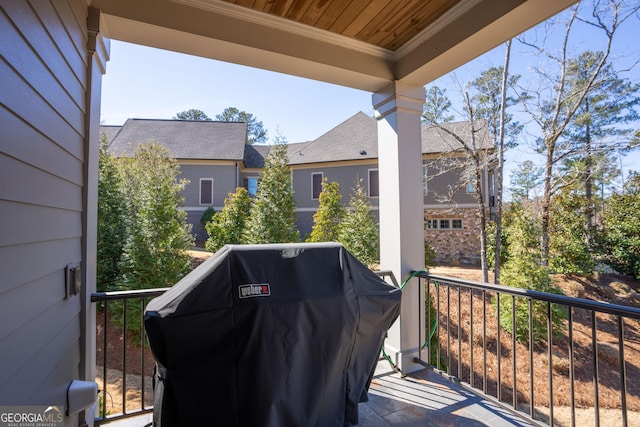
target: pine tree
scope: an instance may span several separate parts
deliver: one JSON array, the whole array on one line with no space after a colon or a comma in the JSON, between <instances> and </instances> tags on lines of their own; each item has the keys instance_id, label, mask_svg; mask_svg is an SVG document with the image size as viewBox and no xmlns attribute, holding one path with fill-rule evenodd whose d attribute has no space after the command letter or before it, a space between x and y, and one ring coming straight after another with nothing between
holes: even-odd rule
<instances>
[{"instance_id":1,"label":"pine tree","mask_svg":"<svg viewBox=\"0 0 640 427\"><path fill-rule=\"evenodd\" d=\"M599 234L599 251L605 262L621 273L632 275L640 280L640 177L639 173L633 173L625 184L625 194L614 194L607 199L607 206L602 221L603 228Z\"/></svg>"},{"instance_id":2,"label":"pine tree","mask_svg":"<svg viewBox=\"0 0 640 427\"><path fill-rule=\"evenodd\" d=\"M214 214L211 221L205 225L209 237L205 244L206 250L215 252L226 244L237 244L242 243L242 236L245 230L250 213L252 201L247 190L241 187L237 189L235 193L230 193L224 202L223 210Z\"/></svg>"},{"instance_id":3,"label":"pine tree","mask_svg":"<svg viewBox=\"0 0 640 427\"><path fill-rule=\"evenodd\" d=\"M557 294L562 294L561 290L550 280L547 268L540 263L541 257L539 243L541 231L540 223L525 206L519 203L513 203L504 218L505 234L504 233L505 244L502 249L506 259L503 265L501 285ZM500 324L509 333L515 333L516 339L522 343L527 343L529 339L529 307L526 299L519 298L514 301L507 295L500 295L498 300L494 299L493 302L500 305ZM547 337L547 305L541 301L533 302L531 316L533 324L532 333L535 345ZM552 314L552 328L555 335L566 318L566 310L560 306L555 304L551 306ZM515 310L516 325L513 324L513 310Z\"/></svg>"},{"instance_id":4,"label":"pine tree","mask_svg":"<svg viewBox=\"0 0 640 427\"><path fill-rule=\"evenodd\" d=\"M186 180L177 180L179 168L175 160L169 157L168 150L160 145L148 143L135 146L133 158L122 159L125 182L125 193L128 204L129 231L120 267L123 274L121 284L123 289L137 289L154 288L171 286L181 279L190 269L190 257L186 251L194 243L186 219L186 213L178 208L183 200L180 194L187 184Z\"/></svg>"},{"instance_id":5,"label":"pine tree","mask_svg":"<svg viewBox=\"0 0 640 427\"><path fill-rule=\"evenodd\" d=\"M592 275L595 265L590 242L590 231L585 220L590 210L590 201L583 195L568 191L564 191L552 198L551 219L549 230L551 235L550 244L550 255L549 264L550 270L556 273Z\"/></svg>"},{"instance_id":6,"label":"pine tree","mask_svg":"<svg viewBox=\"0 0 640 427\"><path fill-rule=\"evenodd\" d=\"M510 181L512 197L515 202L523 202L529 200L532 191L542 183L541 177L543 172L541 168L536 166L531 160L526 160L523 162L518 164L518 168L513 170L510 177Z\"/></svg>"},{"instance_id":7,"label":"pine tree","mask_svg":"<svg viewBox=\"0 0 640 427\"><path fill-rule=\"evenodd\" d=\"M341 202L342 197L340 191L339 183L335 182L329 182L325 176L322 183L322 191L319 196L319 207L313 217L314 223L311 233L306 240L308 242L338 241L338 231L341 223L345 215L345 209Z\"/></svg>"},{"instance_id":8,"label":"pine tree","mask_svg":"<svg viewBox=\"0 0 640 427\"><path fill-rule=\"evenodd\" d=\"M247 123L248 139L248 144L261 144L267 142L267 131L264 127L262 121L259 121L253 114L241 111L234 107L228 107L220 114L216 115L216 120L222 121L243 122Z\"/></svg>"},{"instance_id":9,"label":"pine tree","mask_svg":"<svg viewBox=\"0 0 640 427\"><path fill-rule=\"evenodd\" d=\"M207 121L211 121L211 118L207 115L202 110L196 109L191 109L183 111L176 114L173 118L175 120L190 120Z\"/></svg>"},{"instance_id":10,"label":"pine tree","mask_svg":"<svg viewBox=\"0 0 640 427\"><path fill-rule=\"evenodd\" d=\"M259 244L266 243L274 243L295 242L299 240L299 233L296 227L295 201L292 188L291 174L288 165L287 149L286 140L282 137L278 137L275 144L271 149L265 161L264 169L251 211L244 239L245 243Z\"/></svg>"},{"instance_id":11,"label":"pine tree","mask_svg":"<svg viewBox=\"0 0 640 427\"><path fill-rule=\"evenodd\" d=\"M126 230L125 213L126 207L124 202L122 177L115 159L108 154L106 136L102 133L100 140L98 192L97 256L97 291L104 291L115 290L120 276L119 265L126 236Z\"/></svg>"},{"instance_id":12,"label":"pine tree","mask_svg":"<svg viewBox=\"0 0 640 427\"><path fill-rule=\"evenodd\" d=\"M364 264L371 265L379 261L379 228L371 212L371 206L367 198L366 192L362 185L362 179L357 179L353 189L348 208L347 213L339 229L338 239L345 247L350 252Z\"/></svg>"}]
</instances>

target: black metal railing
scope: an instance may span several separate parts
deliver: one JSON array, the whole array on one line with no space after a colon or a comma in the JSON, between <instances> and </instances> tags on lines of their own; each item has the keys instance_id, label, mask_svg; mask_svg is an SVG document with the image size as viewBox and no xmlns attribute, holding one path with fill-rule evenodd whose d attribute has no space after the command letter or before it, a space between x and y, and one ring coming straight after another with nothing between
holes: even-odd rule
<instances>
[{"instance_id":1,"label":"black metal railing","mask_svg":"<svg viewBox=\"0 0 640 427\"><path fill-rule=\"evenodd\" d=\"M617 408L623 427L628 425L628 409L637 411L640 406L640 370L635 364L640 358L627 344L640 341L640 309L590 300L464 280L425 273L419 273L419 285L425 287L425 317L419 321L427 323L425 344L415 362L434 369L457 380L461 384L533 420L555 425L554 407L569 407L572 427L576 421L576 408L591 408L596 427L601 425L600 407ZM153 370L143 325L143 313L148 300L165 292L169 288L159 289L94 293L91 299L97 306L97 328L96 361L101 386L99 416L94 420L97 425L152 412L152 388L150 384ZM534 341L534 313L541 303L546 323L544 338L539 344ZM516 334L509 334L504 322L516 325L524 319L527 336L517 339ZM389 279L398 287L391 272L377 272L381 277ZM561 322L555 321L558 306L566 313ZM580 345L576 345L575 333L583 335ZM505 317L505 303L512 307ZM589 345L585 345L585 332L588 336Z\"/></svg>"},{"instance_id":2,"label":"black metal railing","mask_svg":"<svg viewBox=\"0 0 640 427\"><path fill-rule=\"evenodd\" d=\"M150 353L147 344L143 320L144 309L149 299L163 294L168 288L112 292L100 292L92 294L91 301L96 304L96 332L97 336L96 349L97 380L102 382L99 398L99 413L94 422L95 426L152 412L153 393L151 384L153 372L153 363L149 361Z\"/></svg>"},{"instance_id":3,"label":"black metal railing","mask_svg":"<svg viewBox=\"0 0 640 427\"><path fill-rule=\"evenodd\" d=\"M588 408L593 411L594 426L601 424L600 407L618 410L622 426L629 424L628 410L640 411L640 364L635 344L640 340L640 309L579 298L470 281L420 272L420 286L425 286L426 312L424 321L431 326L426 328L428 336L415 362L435 369L457 380L464 386L535 420L555 426L554 408L565 413L572 427L576 422L576 408ZM609 427L611 419L603 423Z\"/></svg>"}]
</instances>

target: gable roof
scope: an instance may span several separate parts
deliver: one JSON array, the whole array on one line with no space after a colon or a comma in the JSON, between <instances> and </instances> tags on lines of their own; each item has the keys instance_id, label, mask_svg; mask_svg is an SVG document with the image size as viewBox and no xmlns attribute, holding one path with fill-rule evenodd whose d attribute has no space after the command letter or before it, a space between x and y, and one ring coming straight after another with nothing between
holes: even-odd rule
<instances>
[{"instance_id":1,"label":"gable roof","mask_svg":"<svg viewBox=\"0 0 640 427\"><path fill-rule=\"evenodd\" d=\"M362 112L359 112L318 138L309 142L293 144L289 144L289 165L366 159L378 159L378 136L376 120ZM448 153L462 150L462 146L455 138L445 131L433 125L423 125L421 130L422 148L422 154ZM475 125L476 132L475 136L477 148L487 150L494 148L487 128L483 121L477 121ZM469 122L450 122L442 126L470 143L471 127Z\"/></svg>"},{"instance_id":2,"label":"gable roof","mask_svg":"<svg viewBox=\"0 0 640 427\"><path fill-rule=\"evenodd\" d=\"M172 157L176 159L227 160L243 160L247 138L247 124L243 122L230 122L183 120L135 119L128 119L111 142L109 149L111 153L122 156L130 155L130 148L132 144L144 143L151 141L161 144L168 149Z\"/></svg>"},{"instance_id":3,"label":"gable roof","mask_svg":"<svg viewBox=\"0 0 640 427\"><path fill-rule=\"evenodd\" d=\"M353 116L313 141L305 143L290 144L289 155L289 165L312 163L340 161L362 159L377 159L378 154L377 145L377 125L375 120L362 112L359 112Z\"/></svg>"}]
</instances>

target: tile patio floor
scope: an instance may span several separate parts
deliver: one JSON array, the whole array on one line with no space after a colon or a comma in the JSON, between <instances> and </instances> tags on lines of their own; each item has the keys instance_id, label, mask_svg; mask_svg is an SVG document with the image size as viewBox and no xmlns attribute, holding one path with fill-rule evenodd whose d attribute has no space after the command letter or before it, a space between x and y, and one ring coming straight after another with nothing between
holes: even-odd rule
<instances>
[{"instance_id":1,"label":"tile patio floor","mask_svg":"<svg viewBox=\"0 0 640 427\"><path fill-rule=\"evenodd\" d=\"M379 361L369 392L369 402L360 404L358 427L387 427L391 426L414 427L448 426L471 427L490 426L500 427L505 426L532 427L537 425L471 392L438 374L426 369L403 378L391 369L386 361ZM108 424L107 427L142 427L151 424L152 414L146 415Z\"/></svg>"},{"instance_id":2,"label":"tile patio floor","mask_svg":"<svg viewBox=\"0 0 640 427\"><path fill-rule=\"evenodd\" d=\"M359 414L360 420L359 427L376 427L399 426L407 427L454 426L466 427L493 426L512 426L527 427L537 425L522 418L486 399L467 390L458 384L428 369L422 370L403 378L391 369L386 361L379 361L369 392L369 402L360 406Z\"/></svg>"}]
</instances>

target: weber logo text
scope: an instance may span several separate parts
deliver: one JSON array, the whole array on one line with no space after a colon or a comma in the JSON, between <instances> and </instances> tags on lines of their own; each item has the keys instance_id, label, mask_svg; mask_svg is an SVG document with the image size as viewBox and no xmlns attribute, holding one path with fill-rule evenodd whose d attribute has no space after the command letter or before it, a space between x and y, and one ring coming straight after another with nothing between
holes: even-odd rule
<instances>
[{"instance_id":1,"label":"weber logo text","mask_svg":"<svg viewBox=\"0 0 640 427\"><path fill-rule=\"evenodd\" d=\"M270 296L271 294L270 290L270 286L267 282L262 284L255 284L239 285L239 296L241 299L245 298Z\"/></svg>"}]
</instances>

